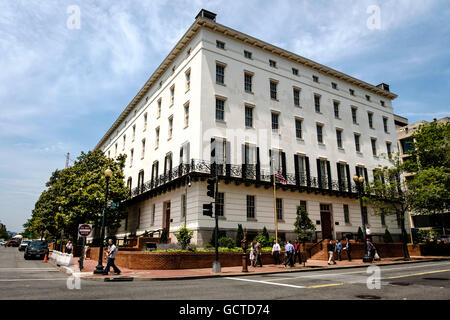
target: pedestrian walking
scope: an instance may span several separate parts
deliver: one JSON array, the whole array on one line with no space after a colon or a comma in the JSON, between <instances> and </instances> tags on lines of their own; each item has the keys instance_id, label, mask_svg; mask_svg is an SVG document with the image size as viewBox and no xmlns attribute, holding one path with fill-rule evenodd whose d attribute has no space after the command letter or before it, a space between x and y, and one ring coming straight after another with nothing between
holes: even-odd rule
<instances>
[{"instance_id":1,"label":"pedestrian walking","mask_svg":"<svg viewBox=\"0 0 450 320\"><path fill-rule=\"evenodd\" d=\"M103 275L108 275L110 270L110 267L112 267L115 273L119 275L121 272L119 268L115 265L115 261L117 250L118 250L114 243L112 239L108 239L108 247L106 253L107 260L107 264L104 271Z\"/></svg>"},{"instance_id":2,"label":"pedestrian walking","mask_svg":"<svg viewBox=\"0 0 450 320\"><path fill-rule=\"evenodd\" d=\"M367 255L371 258L373 259L375 252L375 247L372 243L368 237L366 240L366 245Z\"/></svg>"},{"instance_id":3,"label":"pedestrian walking","mask_svg":"<svg viewBox=\"0 0 450 320\"><path fill-rule=\"evenodd\" d=\"M66 252L67 254L71 254L72 252L73 246L70 240L68 240L68 241L65 247L66 247Z\"/></svg>"},{"instance_id":4,"label":"pedestrian walking","mask_svg":"<svg viewBox=\"0 0 450 320\"><path fill-rule=\"evenodd\" d=\"M295 239L294 244L294 255L293 262L295 266L296 261L297 259L299 264L303 263L302 262L301 255L301 246L297 239L296 241Z\"/></svg>"},{"instance_id":5,"label":"pedestrian walking","mask_svg":"<svg viewBox=\"0 0 450 320\"><path fill-rule=\"evenodd\" d=\"M274 243L272 249L272 255L274 259L274 264L277 265L279 264L279 257L281 249L279 244L278 244L277 240L274 240Z\"/></svg>"},{"instance_id":6,"label":"pedestrian walking","mask_svg":"<svg viewBox=\"0 0 450 320\"><path fill-rule=\"evenodd\" d=\"M335 251L337 255L339 261L342 261L341 257L342 247L343 249L342 245L340 241L337 241L335 245Z\"/></svg>"},{"instance_id":7,"label":"pedestrian walking","mask_svg":"<svg viewBox=\"0 0 450 320\"><path fill-rule=\"evenodd\" d=\"M348 237L346 239L346 243L344 248L342 249L346 251L348 257L348 261L351 261L351 257L352 245Z\"/></svg>"},{"instance_id":8,"label":"pedestrian walking","mask_svg":"<svg viewBox=\"0 0 450 320\"><path fill-rule=\"evenodd\" d=\"M263 266L262 261L262 247L260 243L258 241L255 246L256 256L255 266L256 265L260 264L258 265L261 267Z\"/></svg>"},{"instance_id":9,"label":"pedestrian walking","mask_svg":"<svg viewBox=\"0 0 450 320\"><path fill-rule=\"evenodd\" d=\"M250 251L249 255L250 263L252 267L255 267L256 265L255 260L256 262L256 257L255 250L253 242L251 242L250 247Z\"/></svg>"},{"instance_id":10,"label":"pedestrian walking","mask_svg":"<svg viewBox=\"0 0 450 320\"><path fill-rule=\"evenodd\" d=\"M285 250L286 256L285 254L285 259L284 263L285 267L286 267L288 263L290 267L294 267L293 258L295 250L293 245L289 242L291 241L287 241L285 246Z\"/></svg>"},{"instance_id":11,"label":"pedestrian walking","mask_svg":"<svg viewBox=\"0 0 450 320\"><path fill-rule=\"evenodd\" d=\"M332 240L331 239L327 245L327 249L329 257L328 261L328 265L332 264L331 263L332 260L334 265L335 264L336 264L334 256L334 245Z\"/></svg>"}]
</instances>

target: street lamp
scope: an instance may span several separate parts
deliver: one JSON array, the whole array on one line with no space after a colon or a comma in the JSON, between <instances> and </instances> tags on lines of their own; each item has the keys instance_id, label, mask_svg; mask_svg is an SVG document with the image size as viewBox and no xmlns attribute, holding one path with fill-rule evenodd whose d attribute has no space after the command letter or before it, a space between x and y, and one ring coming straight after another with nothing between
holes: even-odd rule
<instances>
[{"instance_id":1,"label":"street lamp","mask_svg":"<svg viewBox=\"0 0 450 320\"><path fill-rule=\"evenodd\" d=\"M105 213L107 208L109 181L112 176L113 173L111 169L107 168L104 172L104 173L106 179L106 183L105 198L104 207L102 213L101 237L101 241L99 251L98 266L97 264L96 268L93 273L96 274L103 274L103 243L105 235Z\"/></svg>"},{"instance_id":2,"label":"street lamp","mask_svg":"<svg viewBox=\"0 0 450 320\"><path fill-rule=\"evenodd\" d=\"M360 204L361 216L362 220L363 234L364 248L365 254L363 258L363 262L371 262L371 259L368 254L366 235L367 237L366 230L366 223L363 211L363 201L362 197L363 195L364 177L355 175L353 179L357 187Z\"/></svg>"}]
</instances>

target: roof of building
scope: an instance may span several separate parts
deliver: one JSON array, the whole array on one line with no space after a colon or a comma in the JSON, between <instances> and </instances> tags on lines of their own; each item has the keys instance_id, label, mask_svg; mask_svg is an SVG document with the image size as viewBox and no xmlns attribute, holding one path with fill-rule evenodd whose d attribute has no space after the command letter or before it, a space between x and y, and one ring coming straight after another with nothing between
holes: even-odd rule
<instances>
[{"instance_id":1,"label":"roof of building","mask_svg":"<svg viewBox=\"0 0 450 320\"><path fill-rule=\"evenodd\" d=\"M128 116L135 106L148 91L152 85L156 83L160 77L174 61L178 55L197 34L201 28L205 28L211 31L225 35L227 37L244 42L246 45L253 46L292 61L313 69L321 73L333 76L337 78L392 100L398 97L397 95L389 91L389 85L382 83L376 86L370 84L328 67L296 54L280 48L263 41L240 32L220 24L215 21L216 14L206 10L202 9L196 17L194 22L163 61L154 72L120 115L94 148L97 149L102 145L126 117Z\"/></svg>"}]
</instances>

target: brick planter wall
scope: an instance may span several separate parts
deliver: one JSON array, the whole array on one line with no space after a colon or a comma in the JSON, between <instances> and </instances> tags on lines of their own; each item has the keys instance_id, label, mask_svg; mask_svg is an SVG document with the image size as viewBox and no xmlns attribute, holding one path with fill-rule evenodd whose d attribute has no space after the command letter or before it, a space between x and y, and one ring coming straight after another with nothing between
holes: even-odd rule
<instances>
[{"instance_id":1,"label":"brick planter wall","mask_svg":"<svg viewBox=\"0 0 450 320\"><path fill-rule=\"evenodd\" d=\"M379 255L381 259L389 257L404 257L403 250L403 243L375 243L376 248ZM365 253L364 243L360 242L352 243L352 247L351 256L352 259L361 259L364 257ZM323 255L319 258L323 260L328 260L327 244L324 241L323 248ZM341 256L342 259L348 259L347 252L343 249ZM335 259L337 259L337 256L335 252ZM410 255L414 255L411 253L410 251Z\"/></svg>"}]
</instances>

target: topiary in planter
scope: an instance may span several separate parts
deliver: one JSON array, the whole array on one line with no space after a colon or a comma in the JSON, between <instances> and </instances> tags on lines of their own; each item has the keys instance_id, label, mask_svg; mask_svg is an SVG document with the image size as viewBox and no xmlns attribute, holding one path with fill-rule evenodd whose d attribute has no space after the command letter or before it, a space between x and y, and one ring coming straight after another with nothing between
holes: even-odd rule
<instances>
[{"instance_id":1,"label":"topiary in planter","mask_svg":"<svg viewBox=\"0 0 450 320\"><path fill-rule=\"evenodd\" d=\"M218 243L220 247L223 247L230 248L230 249L235 247L233 239L232 239L228 237L222 237L218 239Z\"/></svg>"},{"instance_id":2,"label":"topiary in planter","mask_svg":"<svg viewBox=\"0 0 450 320\"><path fill-rule=\"evenodd\" d=\"M393 241L392 235L390 233L388 229L385 229L385 232L383 236L383 239L385 243L392 243Z\"/></svg>"}]
</instances>

